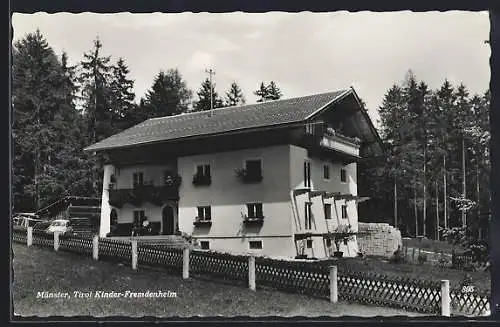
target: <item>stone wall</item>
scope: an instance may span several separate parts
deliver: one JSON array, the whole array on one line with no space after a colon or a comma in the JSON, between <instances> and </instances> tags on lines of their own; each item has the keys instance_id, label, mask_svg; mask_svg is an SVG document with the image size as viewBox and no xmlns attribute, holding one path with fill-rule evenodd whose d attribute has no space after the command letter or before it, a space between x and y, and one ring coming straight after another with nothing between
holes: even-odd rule
<instances>
[{"instance_id":1,"label":"stone wall","mask_svg":"<svg viewBox=\"0 0 500 327\"><path fill-rule=\"evenodd\" d=\"M386 223L365 223L359 222L358 230L360 234L357 236L359 251L369 256L380 256L390 258L398 248L399 245L402 249L402 239L400 231L396 228Z\"/></svg>"}]
</instances>

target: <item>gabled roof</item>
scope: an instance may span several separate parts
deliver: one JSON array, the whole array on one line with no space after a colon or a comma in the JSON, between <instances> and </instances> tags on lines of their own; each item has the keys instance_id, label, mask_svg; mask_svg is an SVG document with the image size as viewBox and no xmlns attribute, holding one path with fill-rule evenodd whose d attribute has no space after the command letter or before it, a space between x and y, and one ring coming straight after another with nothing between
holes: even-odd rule
<instances>
[{"instance_id":1,"label":"gabled roof","mask_svg":"<svg viewBox=\"0 0 500 327\"><path fill-rule=\"evenodd\" d=\"M199 136L206 136L241 130L304 122L322 109L354 92L353 88L349 89L289 99L279 100L241 106L229 107L199 112L149 119L137 125L94 144L84 149L86 151L100 151L110 149L127 147Z\"/></svg>"}]
</instances>

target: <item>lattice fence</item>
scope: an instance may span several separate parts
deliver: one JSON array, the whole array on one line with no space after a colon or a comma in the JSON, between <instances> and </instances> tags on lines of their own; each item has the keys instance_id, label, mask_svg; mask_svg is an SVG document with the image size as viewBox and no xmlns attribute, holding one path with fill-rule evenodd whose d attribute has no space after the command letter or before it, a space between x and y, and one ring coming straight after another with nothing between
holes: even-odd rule
<instances>
[{"instance_id":1,"label":"lattice fence","mask_svg":"<svg viewBox=\"0 0 500 327\"><path fill-rule=\"evenodd\" d=\"M201 275L213 277L219 279L235 281L248 281L248 257L244 256L238 256L213 252L198 251L194 250L190 252L190 272Z\"/></svg>"},{"instance_id":2,"label":"lattice fence","mask_svg":"<svg viewBox=\"0 0 500 327\"><path fill-rule=\"evenodd\" d=\"M329 290L330 280L328 267L319 266L309 262L292 262L268 259L264 258L256 258L256 281L257 285L261 285L281 290L283 291L310 295L316 297L325 298L329 298Z\"/></svg>"},{"instance_id":3,"label":"lattice fence","mask_svg":"<svg viewBox=\"0 0 500 327\"><path fill-rule=\"evenodd\" d=\"M125 262L129 265L131 263L132 253L132 249L130 241L126 240L120 240L103 238L99 238L98 246L99 254L99 258L105 260L112 261Z\"/></svg>"},{"instance_id":4,"label":"lattice fence","mask_svg":"<svg viewBox=\"0 0 500 327\"><path fill-rule=\"evenodd\" d=\"M341 301L396 308L430 314L440 314L441 306L441 283L403 277L389 277L382 274L374 274L357 272L345 267L338 267L338 296ZM285 261L258 257L255 260L255 275L257 287L268 287L283 291L303 294L328 299L330 282L329 263L319 262ZM219 279L247 283L249 276L248 256L226 254L208 251L191 250L189 255L190 273L199 277ZM138 243L137 263L162 267L177 273L182 272L183 262L183 249ZM452 315L480 316L489 313L489 295L476 292L464 293L459 289L451 289ZM132 259L132 247L129 239L125 240L99 238L99 260L119 261L130 264ZM61 235L59 249L63 251L67 251L91 255L93 243L91 237L71 236ZM53 234L33 231L33 244L53 248ZM12 230L13 241L26 244L27 230Z\"/></svg>"},{"instance_id":5,"label":"lattice fence","mask_svg":"<svg viewBox=\"0 0 500 327\"><path fill-rule=\"evenodd\" d=\"M64 251L81 254L92 255L93 249L93 243L92 236L77 236L59 235L59 250Z\"/></svg>"},{"instance_id":6,"label":"lattice fence","mask_svg":"<svg viewBox=\"0 0 500 327\"><path fill-rule=\"evenodd\" d=\"M454 289L450 291L452 314L456 315L475 316L481 316L489 314L490 310L489 295L483 293L473 292L469 293L465 293L460 289Z\"/></svg>"},{"instance_id":7,"label":"lattice fence","mask_svg":"<svg viewBox=\"0 0 500 327\"><path fill-rule=\"evenodd\" d=\"M27 244L27 229L23 228L12 229L12 238L13 242Z\"/></svg>"},{"instance_id":8,"label":"lattice fence","mask_svg":"<svg viewBox=\"0 0 500 327\"><path fill-rule=\"evenodd\" d=\"M183 250L181 249L171 248L169 249L164 246L160 246L145 244L138 244L138 251L137 255L139 265L141 263L153 266L160 266L177 272L182 271L183 261Z\"/></svg>"},{"instance_id":9,"label":"lattice fence","mask_svg":"<svg viewBox=\"0 0 500 327\"><path fill-rule=\"evenodd\" d=\"M33 245L38 245L46 247L53 247L54 245L54 236L55 235L46 233L43 231L33 231L32 235L33 237Z\"/></svg>"},{"instance_id":10,"label":"lattice fence","mask_svg":"<svg viewBox=\"0 0 500 327\"><path fill-rule=\"evenodd\" d=\"M441 295L440 282L429 282L415 279L389 277L378 274L371 274L355 272L338 276L339 299L351 302L374 305L386 306L424 313L436 314L440 312Z\"/></svg>"}]
</instances>

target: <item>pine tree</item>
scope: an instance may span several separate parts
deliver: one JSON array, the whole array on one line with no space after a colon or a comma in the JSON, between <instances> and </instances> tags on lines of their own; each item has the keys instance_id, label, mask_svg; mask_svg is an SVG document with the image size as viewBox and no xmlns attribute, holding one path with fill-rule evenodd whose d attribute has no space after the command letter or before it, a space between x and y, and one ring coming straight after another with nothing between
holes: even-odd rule
<instances>
[{"instance_id":1,"label":"pine tree","mask_svg":"<svg viewBox=\"0 0 500 327\"><path fill-rule=\"evenodd\" d=\"M231 106L244 105L246 101L241 89L236 82L233 82L230 87L230 88L226 93L226 104L227 106Z\"/></svg>"},{"instance_id":2,"label":"pine tree","mask_svg":"<svg viewBox=\"0 0 500 327\"><path fill-rule=\"evenodd\" d=\"M112 78L112 68L110 65L110 56L102 56L101 53L102 44L98 38L94 42L94 48L90 51L84 54L84 58L81 63L82 68L80 73L79 80L82 86L82 98L84 102L84 111L87 123L88 143L91 144L99 141L114 134L118 131L115 125L116 121L111 104L113 94L110 86Z\"/></svg>"},{"instance_id":3,"label":"pine tree","mask_svg":"<svg viewBox=\"0 0 500 327\"><path fill-rule=\"evenodd\" d=\"M93 49L87 53L84 53L84 57L81 63L81 69L79 79L82 89L82 96L86 126L86 137L88 145L97 142L118 132L120 128L116 125L118 120L115 115L115 111L110 107L113 99L113 93L111 88L112 74L112 66L109 64L111 59L110 56L101 56L102 43L96 38ZM98 154L93 159L93 165L90 172L93 183L93 192L89 195L94 196L99 196L101 190L100 185L102 185L102 167L106 159L103 154Z\"/></svg>"},{"instance_id":4,"label":"pine tree","mask_svg":"<svg viewBox=\"0 0 500 327\"><path fill-rule=\"evenodd\" d=\"M266 86L264 82L261 82L261 83L258 90L254 91L254 94L258 96L259 97L257 101L258 102L264 102L270 100L277 100L281 98L282 97L282 93L279 88L274 81L272 81Z\"/></svg>"},{"instance_id":5,"label":"pine tree","mask_svg":"<svg viewBox=\"0 0 500 327\"><path fill-rule=\"evenodd\" d=\"M140 107L145 119L150 118L168 116L184 113L188 111L192 96L192 91L188 89L187 85L178 69L170 69L165 72L161 70L155 78L152 87L147 93Z\"/></svg>"},{"instance_id":6,"label":"pine tree","mask_svg":"<svg viewBox=\"0 0 500 327\"><path fill-rule=\"evenodd\" d=\"M71 184L70 176L73 171L66 169L66 165L78 156L77 152L82 149L75 144L73 135L78 133L77 123L80 119L79 114L75 107L75 97L77 90L75 82L75 68L67 65L67 56L64 52L60 61L38 30L14 43L13 60L13 78L12 91L13 119L14 183L13 187L14 199L14 207L18 210L35 210L46 205L55 199L63 195Z\"/></svg>"},{"instance_id":7,"label":"pine tree","mask_svg":"<svg viewBox=\"0 0 500 327\"><path fill-rule=\"evenodd\" d=\"M112 115L116 122L117 130L120 131L132 126L134 123L133 115L132 111L136 109L135 102L134 104L135 95L133 91L134 81L128 78L129 70L123 58L119 58L115 65L111 67L112 75L110 85L111 97L110 102L110 106L113 112Z\"/></svg>"},{"instance_id":8,"label":"pine tree","mask_svg":"<svg viewBox=\"0 0 500 327\"><path fill-rule=\"evenodd\" d=\"M194 111L201 111L210 110L213 104L213 109L218 108L223 106L223 101L219 97L215 89L215 83L210 84L208 77L202 84L200 89L197 93L198 97L198 101L194 104ZM210 98L212 93L212 102L211 102ZM211 90L212 88L212 92L211 94Z\"/></svg>"},{"instance_id":9,"label":"pine tree","mask_svg":"<svg viewBox=\"0 0 500 327\"><path fill-rule=\"evenodd\" d=\"M258 90L254 91L254 94L258 96L257 102L263 102L267 100L268 94L268 88L262 81Z\"/></svg>"},{"instance_id":10,"label":"pine tree","mask_svg":"<svg viewBox=\"0 0 500 327\"><path fill-rule=\"evenodd\" d=\"M282 93L274 81L271 81L269 85L267 87L267 94L266 99L269 100L278 100L282 97Z\"/></svg>"}]
</instances>

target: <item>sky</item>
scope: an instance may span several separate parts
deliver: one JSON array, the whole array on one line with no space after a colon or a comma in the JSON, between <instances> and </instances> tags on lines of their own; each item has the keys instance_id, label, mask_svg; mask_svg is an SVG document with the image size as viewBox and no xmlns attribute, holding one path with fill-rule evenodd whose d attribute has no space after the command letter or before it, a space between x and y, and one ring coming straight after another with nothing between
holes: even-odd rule
<instances>
[{"instance_id":1,"label":"sky","mask_svg":"<svg viewBox=\"0 0 500 327\"><path fill-rule=\"evenodd\" d=\"M412 70L418 79L424 81L432 88L438 88L446 78L454 84L463 82L472 93L484 93L489 86L490 72L489 64L490 48L484 41L489 39L490 22L487 12L467 12L461 11L413 13L409 11L380 13L368 12L296 13L274 12L260 14L254 13L190 13L168 14L161 13L141 14L128 13L110 14L83 13L79 14L64 13L50 14L45 13L25 14L13 13L12 20L14 42L38 28L56 53L67 52L70 63L78 63L91 48L97 36L103 44L102 53L111 56L113 62L122 56L129 67L137 101L151 87L154 77L161 71L177 67L196 97L196 92L207 76L206 69L215 69L214 81L219 95L223 95L234 80L240 85L248 103L255 103L257 98L253 93L262 82L275 81L283 93L283 98L291 98L353 87L366 104L371 118L377 124L377 111L387 90L395 83L402 83L408 70Z\"/></svg>"}]
</instances>

